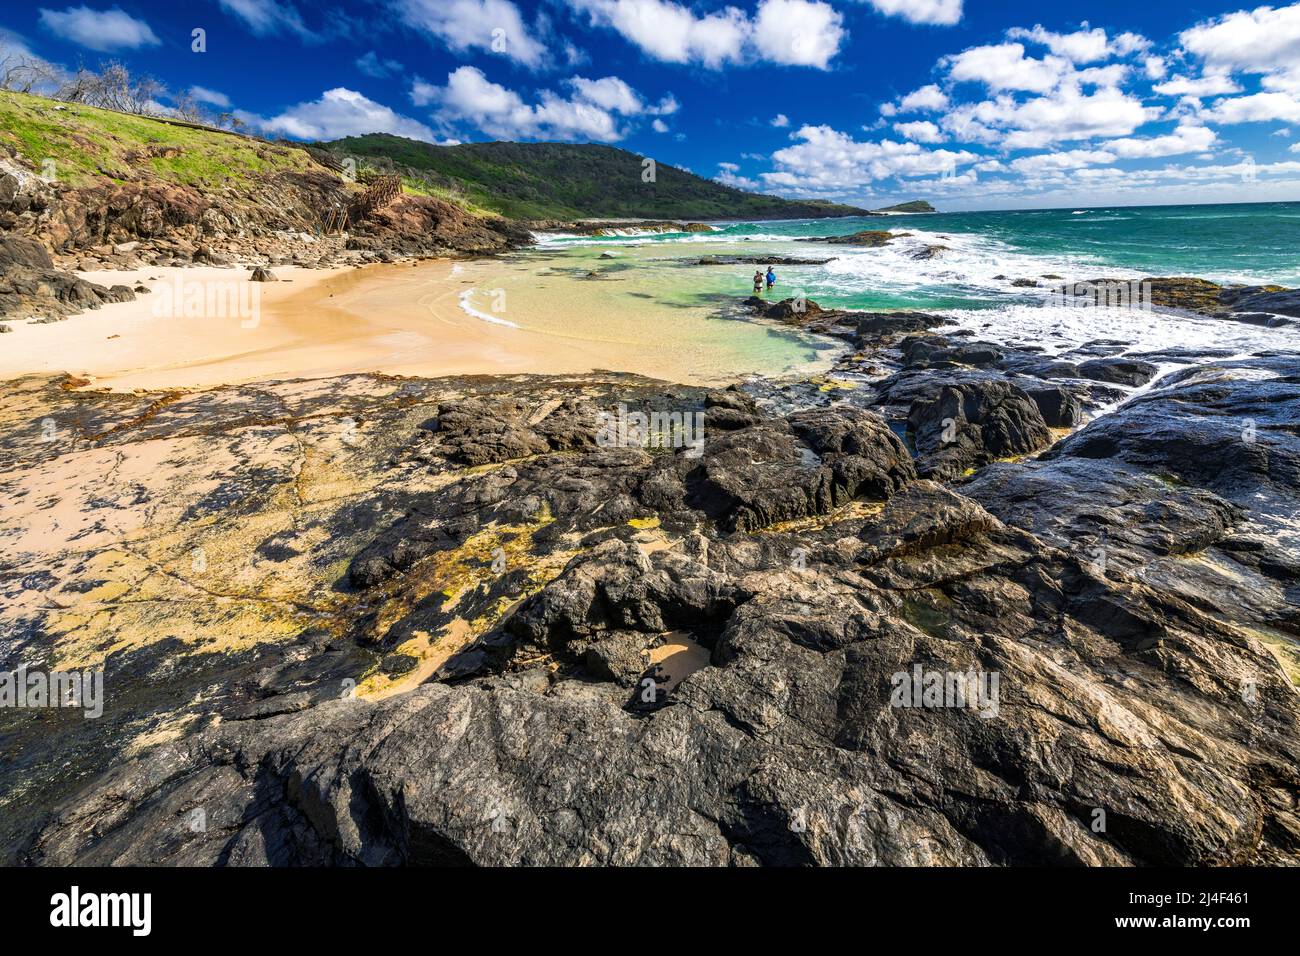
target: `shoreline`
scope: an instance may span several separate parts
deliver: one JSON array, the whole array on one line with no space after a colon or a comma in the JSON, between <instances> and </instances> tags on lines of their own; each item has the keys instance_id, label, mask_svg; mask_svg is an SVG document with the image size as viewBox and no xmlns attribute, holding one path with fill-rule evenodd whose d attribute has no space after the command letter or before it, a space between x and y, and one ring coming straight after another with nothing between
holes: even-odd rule
<instances>
[{"instance_id":1,"label":"shoreline","mask_svg":"<svg viewBox=\"0 0 1300 956\"><path fill-rule=\"evenodd\" d=\"M429 260L326 269L285 266L272 270L279 282L251 282L249 269L237 267L160 267L75 273L100 285L147 286L133 301L109 304L53 323L13 322L0 350L0 378L65 373L86 382L85 388L122 392L206 388L274 380L329 378L357 372L437 378L477 375L562 375L615 371L688 385L730 385L762 370L723 375L695 374L673 350L654 350L646 335L606 334L600 326L572 330L488 316L467 298L479 290L465 271L472 263L490 267L494 260ZM196 314L185 315L191 296L200 304Z\"/></svg>"}]
</instances>

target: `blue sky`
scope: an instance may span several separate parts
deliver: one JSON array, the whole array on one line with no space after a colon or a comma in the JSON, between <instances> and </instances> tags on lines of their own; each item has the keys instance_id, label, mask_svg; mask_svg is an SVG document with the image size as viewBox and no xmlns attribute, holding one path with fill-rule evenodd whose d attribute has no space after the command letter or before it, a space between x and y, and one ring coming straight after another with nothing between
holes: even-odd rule
<instances>
[{"instance_id":1,"label":"blue sky","mask_svg":"<svg viewBox=\"0 0 1300 956\"><path fill-rule=\"evenodd\" d=\"M240 118L265 135L320 139L380 130L435 142L519 139L609 143L740 187L782 195L837 199L871 205L926 196L946 210L1043 206L1300 200L1300 3L1285 6L1193 5L1165 0L1034 3L1011 0L361 0L322 5L274 0L56 3L8 4L0 15L0 43L66 69L114 58Z\"/></svg>"}]
</instances>

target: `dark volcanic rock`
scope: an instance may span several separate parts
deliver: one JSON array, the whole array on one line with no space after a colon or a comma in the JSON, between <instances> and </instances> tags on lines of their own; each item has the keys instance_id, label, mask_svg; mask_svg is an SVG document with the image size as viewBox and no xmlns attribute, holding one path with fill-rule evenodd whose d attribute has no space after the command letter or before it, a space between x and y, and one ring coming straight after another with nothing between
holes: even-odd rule
<instances>
[{"instance_id":1,"label":"dark volcanic rock","mask_svg":"<svg viewBox=\"0 0 1300 956\"><path fill-rule=\"evenodd\" d=\"M508 623L508 630L524 642L573 662L599 644L597 658L608 660L610 636L637 632L649 638L673 630L689 630L710 641L739 604L750 597L727 578L694 561L664 551L648 557L634 543L609 540L573 562L560 577L524 604Z\"/></svg>"},{"instance_id":2,"label":"dark volcanic rock","mask_svg":"<svg viewBox=\"0 0 1300 956\"><path fill-rule=\"evenodd\" d=\"M1135 284L1122 280L1100 278L1062 287L1058 291L1066 295L1083 296L1106 302L1107 288L1139 288L1149 301L1141 304L1191 312L1211 317L1269 326L1300 324L1293 321L1300 318L1300 291L1277 286L1224 286L1203 279L1184 277L1152 277Z\"/></svg>"},{"instance_id":3,"label":"dark volcanic rock","mask_svg":"<svg viewBox=\"0 0 1300 956\"><path fill-rule=\"evenodd\" d=\"M1119 358L1104 358L1082 362L1077 366L1080 377L1112 384L1131 386L1141 386L1150 381L1157 372L1157 367L1151 363L1138 360Z\"/></svg>"},{"instance_id":4,"label":"dark volcanic rock","mask_svg":"<svg viewBox=\"0 0 1300 956\"><path fill-rule=\"evenodd\" d=\"M918 400L910 409L908 425L920 457L918 471L924 477L957 478L969 469L1003 458L1028 454L1040 450L1051 442L1051 434L1036 403L1020 388L1005 382L985 382L944 386L934 400Z\"/></svg>"},{"instance_id":5,"label":"dark volcanic rock","mask_svg":"<svg viewBox=\"0 0 1300 956\"><path fill-rule=\"evenodd\" d=\"M927 367L945 364L984 367L994 365L1002 360L1003 352L989 343L966 342L956 345L950 344L949 340L939 336L909 338L902 343L901 350L908 368Z\"/></svg>"},{"instance_id":6,"label":"dark volcanic rock","mask_svg":"<svg viewBox=\"0 0 1300 956\"><path fill-rule=\"evenodd\" d=\"M877 415L852 409L824 409L800 413L784 422L772 422L710 439L702 464L685 477L689 505L705 513L728 531L749 531L777 523L825 514L859 496L881 501L916 476L911 457L902 442Z\"/></svg>"},{"instance_id":7,"label":"dark volcanic rock","mask_svg":"<svg viewBox=\"0 0 1300 956\"><path fill-rule=\"evenodd\" d=\"M779 266L824 265L833 260L826 258L814 258L773 255L766 256L760 255L709 255L700 258L695 264L703 266L736 265L766 265Z\"/></svg>"},{"instance_id":8,"label":"dark volcanic rock","mask_svg":"<svg viewBox=\"0 0 1300 956\"><path fill-rule=\"evenodd\" d=\"M68 749L45 761L26 754L105 725L83 720L30 730L0 711L0 729L26 762L0 765L7 842L18 781L51 796L5 859L36 864L1178 865L1282 864L1300 861L1300 698L1263 638L1297 631L1293 527L1300 462L1300 380L1293 355L1182 372L1033 461L992 464L958 491L918 478L905 446L876 414L843 405L781 414L739 392L664 387L617 376L427 382L368 377L160 397L83 393L11 382L16 423L77 412L80 434L100 435L106 468L89 487L118 513L131 500L163 512L137 443L192 442L230 488L168 553L208 540L223 557L176 601L115 600L101 581L109 562L78 578L88 548L119 548L77 532L70 564L31 558L0 578L5 645L31 657L49 647L43 607L73 602L69 578L119 614L150 614L132 635L98 632L95 645L118 646L207 616L223 629L243 604L297 638L198 656L178 640L136 655L114 685L142 697L163 692L216 709L183 711L195 724L153 746L99 745L113 764L100 776ZM957 467L933 441L937 416L953 419L963 461L1025 453L1048 440L1040 406L1066 408L1071 391L1031 396L987 369L908 370L890 381L889 398L912 397L923 473ZM665 448L611 445L598 439L599 412L619 407L703 412L703 445ZM0 445L10 475L86 448L73 442L40 449L17 427ZM229 521L257 529L256 593L238 593L251 568L222 569L244 542L214 536ZM169 470L156 482L184 498L213 475ZM276 462L302 454L245 491L248 462ZM155 729L147 709L105 719ZM691 662L660 663L668 646L695 648ZM318 584L274 577L286 562ZM360 496L336 475L373 484ZM207 827L186 825L200 807Z\"/></svg>"},{"instance_id":9,"label":"dark volcanic rock","mask_svg":"<svg viewBox=\"0 0 1300 956\"><path fill-rule=\"evenodd\" d=\"M934 245L928 245L917 251L911 254L910 258L919 261L924 261L939 258L946 252L949 251L949 247L936 244Z\"/></svg>"},{"instance_id":10,"label":"dark volcanic rock","mask_svg":"<svg viewBox=\"0 0 1300 956\"><path fill-rule=\"evenodd\" d=\"M1045 385L1031 386L1027 385L1024 390L1037 405L1045 423L1052 428L1073 428L1082 423L1083 415L1082 403L1077 394L1063 386L1055 385Z\"/></svg>"},{"instance_id":11,"label":"dark volcanic rock","mask_svg":"<svg viewBox=\"0 0 1300 956\"><path fill-rule=\"evenodd\" d=\"M772 303L754 295L745 301L746 306L766 318L788 322L806 322L814 319L824 311L819 304L808 298L790 298Z\"/></svg>"},{"instance_id":12,"label":"dark volcanic rock","mask_svg":"<svg viewBox=\"0 0 1300 956\"><path fill-rule=\"evenodd\" d=\"M858 321L857 331L860 344L867 344L892 336L922 332L947 324L947 320L939 316L918 312L865 313Z\"/></svg>"},{"instance_id":13,"label":"dark volcanic rock","mask_svg":"<svg viewBox=\"0 0 1300 956\"><path fill-rule=\"evenodd\" d=\"M474 399L438 409L436 431L441 452L454 460L470 465L491 464L548 452L595 445L600 426L595 408L568 398L536 420L529 417L530 408L522 402L510 400L491 402Z\"/></svg>"},{"instance_id":14,"label":"dark volcanic rock","mask_svg":"<svg viewBox=\"0 0 1300 956\"><path fill-rule=\"evenodd\" d=\"M886 231L875 231L869 230L859 232L849 235L799 239L794 241L807 242L818 242L831 244L846 245L874 248L883 246L898 238L903 238L910 235L909 233L893 233Z\"/></svg>"},{"instance_id":15,"label":"dark volcanic rock","mask_svg":"<svg viewBox=\"0 0 1300 956\"><path fill-rule=\"evenodd\" d=\"M992 466L963 489L1004 520L1027 529L1056 546L1094 557L1114 570L1135 574L1215 613L1227 613L1235 620L1300 633L1297 611L1300 541L1294 523L1294 487L1300 468L1295 376L1257 377L1270 365L1283 369L1286 363L1248 362L1184 373L1075 434L1027 467Z\"/></svg>"},{"instance_id":16,"label":"dark volcanic rock","mask_svg":"<svg viewBox=\"0 0 1300 956\"><path fill-rule=\"evenodd\" d=\"M710 393L705 400L705 420L707 429L727 431L750 427L759 423L763 418L753 399L737 388L733 387L725 391Z\"/></svg>"},{"instance_id":17,"label":"dark volcanic rock","mask_svg":"<svg viewBox=\"0 0 1300 956\"><path fill-rule=\"evenodd\" d=\"M894 498L881 515L808 540L811 556L805 571L767 564L745 540L718 542L708 565L678 556L643 558L614 543L570 567L514 619L527 645L583 649L575 674L508 669L454 685L435 683L381 702L342 700L263 719L226 722L192 741L168 744L128 762L55 811L26 853L30 862L244 864L632 864L735 865L1222 864L1285 860L1300 850L1290 803L1262 797L1294 790L1300 738L1294 695L1264 651L1184 603L1139 584L1107 581L1076 560L999 521L973 502L928 483ZM709 663L648 709L604 674L636 668L615 647L677 619L715 628ZM961 706L896 706L914 670L968 674L982 689ZM197 832L178 823L199 804L210 825ZM746 576L745 589L728 589L722 573ZM1093 832L1100 809L1108 826Z\"/></svg>"},{"instance_id":18,"label":"dark volcanic rock","mask_svg":"<svg viewBox=\"0 0 1300 956\"><path fill-rule=\"evenodd\" d=\"M9 265L0 272L0 317L13 318L59 318L76 314L88 309L98 309L105 304L133 300L136 294L129 288L120 284L109 288L80 278L72 273L50 268L34 268L24 265Z\"/></svg>"},{"instance_id":19,"label":"dark volcanic rock","mask_svg":"<svg viewBox=\"0 0 1300 956\"><path fill-rule=\"evenodd\" d=\"M32 239L15 235L2 235L0 239L0 268L7 269L14 266L20 266L38 270L46 270L53 269L54 265L49 251L40 243Z\"/></svg>"},{"instance_id":20,"label":"dark volcanic rock","mask_svg":"<svg viewBox=\"0 0 1300 956\"><path fill-rule=\"evenodd\" d=\"M1221 294L1221 301L1233 311L1234 317L1241 321L1251 321L1248 316L1259 313L1270 316L1284 316L1294 319L1300 318L1300 290L1271 287L1250 287L1242 289L1230 289ZM1281 324L1268 320L1261 323L1268 325Z\"/></svg>"},{"instance_id":21,"label":"dark volcanic rock","mask_svg":"<svg viewBox=\"0 0 1300 956\"><path fill-rule=\"evenodd\" d=\"M1271 360L1250 360L1224 366L1190 369L1161 380L1156 389L1133 400L1119 413L1102 419L1053 448L1052 456L1121 460L1176 477L1179 481L1209 489L1256 512L1281 516L1292 490L1300 485L1300 380L1293 356Z\"/></svg>"}]
</instances>

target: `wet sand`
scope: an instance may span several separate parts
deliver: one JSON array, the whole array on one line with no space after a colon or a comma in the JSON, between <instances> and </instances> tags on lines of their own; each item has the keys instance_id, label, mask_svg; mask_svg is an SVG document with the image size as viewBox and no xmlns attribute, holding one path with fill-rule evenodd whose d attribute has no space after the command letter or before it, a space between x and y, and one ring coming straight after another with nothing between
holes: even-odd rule
<instances>
[{"instance_id":1,"label":"wet sand","mask_svg":"<svg viewBox=\"0 0 1300 956\"><path fill-rule=\"evenodd\" d=\"M13 332L0 339L0 379L33 372L67 372L89 381L91 387L118 390L206 387L273 379L310 378L365 372L432 377L471 374L574 374L597 370L625 371L688 384L718 384L751 374L775 374L828 364L808 348L776 340L788 334L748 323L711 318L703 308L691 314L636 299L619 300L615 283L584 283L546 268L545 260L506 262L420 262L335 270L275 269L279 283L250 283L247 269L149 267L125 272L80 273L99 284L146 285L153 292L52 324L11 323Z\"/></svg>"}]
</instances>

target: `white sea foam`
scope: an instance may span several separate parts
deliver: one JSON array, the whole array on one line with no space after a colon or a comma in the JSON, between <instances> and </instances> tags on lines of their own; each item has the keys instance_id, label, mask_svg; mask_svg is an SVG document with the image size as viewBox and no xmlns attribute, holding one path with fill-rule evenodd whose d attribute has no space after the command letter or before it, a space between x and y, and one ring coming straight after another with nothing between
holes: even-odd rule
<instances>
[{"instance_id":1,"label":"white sea foam","mask_svg":"<svg viewBox=\"0 0 1300 956\"><path fill-rule=\"evenodd\" d=\"M493 315L478 310L470 302L471 298L477 293L477 289L469 289L459 293L459 306L466 314L487 322L512 328L520 328L517 324Z\"/></svg>"},{"instance_id":2,"label":"white sea foam","mask_svg":"<svg viewBox=\"0 0 1300 956\"><path fill-rule=\"evenodd\" d=\"M1046 254L1021 250L988 235L905 228L895 228L893 242L877 248L795 242L793 236L755 233L670 234L640 237L634 242L651 248L684 244L726 245L738 251L757 243L774 254L831 259L828 263L787 272L778 267L783 289L823 301L849 298L890 299L916 303L913 307L951 315L959 325L988 340L1043 348L1048 355L1064 353L1100 339L1116 340L1129 352L1222 349L1247 354L1266 348L1296 349L1300 336L1294 329L1271 329L1223 320L1203 319L1148 310L1064 304L1054 287L1102 276L1127 282L1144 278L1152 273L1118 267L1088 253ZM626 248L633 243L628 238L580 237L547 243L554 246L597 245ZM1258 282L1258 278L1222 274L1212 277L1219 281ZM1074 222L1096 222L1095 210L1081 210ZM1041 288L1016 287L1018 278L1039 281ZM942 246L938 256L917 258L918 253Z\"/></svg>"},{"instance_id":3,"label":"white sea foam","mask_svg":"<svg viewBox=\"0 0 1300 956\"><path fill-rule=\"evenodd\" d=\"M993 309L944 311L944 315L980 338L1017 346L1037 346L1047 355L1059 355L1090 342L1109 340L1124 343L1126 352L1157 352L1171 349L1228 350L1244 355L1267 349L1295 349L1300 343L1300 334L1284 329L1271 329L1220 319L1199 318L1153 310L1061 305L1061 301L1045 296L1042 305L1018 304Z\"/></svg>"},{"instance_id":4,"label":"white sea foam","mask_svg":"<svg viewBox=\"0 0 1300 956\"><path fill-rule=\"evenodd\" d=\"M1059 275L1070 281L1083 276L1095 276L1101 271L1114 278L1137 278L1139 274L1101 265L1087 256L1052 257L1018 252L993 239L965 234L914 231L910 237L896 239L887 246L865 250L851 250L824 266L828 281L825 292L838 291L845 294L898 293L945 288L985 292L1008 292L1014 290L1013 281L1020 278L1040 279L1045 275ZM930 246L946 247L936 258L915 260L914 255Z\"/></svg>"},{"instance_id":5,"label":"white sea foam","mask_svg":"<svg viewBox=\"0 0 1300 956\"><path fill-rule=\"evenodd\" d=\"M1048 354L1059 354L1103 338L1126 343L1128 351L1159 351L1169 349L1230 349L1247 355L1264 348L1295 349L1300 343L1300 334L1289 328L1272 329L1224 320L1191 317L1148 309L1067 304L1053 289L1065 283L1044 277L1057 274L1069 282L1101 276L1127 281L1145 278L1148 273L1106 265L1088 256L1046 256L1019 252L992 238L963 234L917 232L881 248L851 251L800 278L801 291L809 296L875 294L907 296L922 292L937 295L1009 301L991 308L954 310L941 305L927 306L953 318L960 326L992 341L1040 346ZM934 259L913 259L915 253L935 244L948 247ZM1041 288L1017 288L1012 283L1020 277L1039 280Z\"/></svg>"},{"instance_id":6,"label":"white sea foam","mask_svg":"<svg viewBox=\"0 0 1300 956\"><path fill-rule=\"evenodd\" d=\"M633 246L649 244L733 244L741 242L790 242L793 237L787 235L765 234L745 235L714 233L676 233L630 232L624 234L601 236L580 236L565 234L537 234L538 246L542 248L552 247L609 246Z\"/></svg>"}]
</instances>

